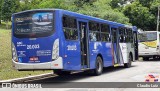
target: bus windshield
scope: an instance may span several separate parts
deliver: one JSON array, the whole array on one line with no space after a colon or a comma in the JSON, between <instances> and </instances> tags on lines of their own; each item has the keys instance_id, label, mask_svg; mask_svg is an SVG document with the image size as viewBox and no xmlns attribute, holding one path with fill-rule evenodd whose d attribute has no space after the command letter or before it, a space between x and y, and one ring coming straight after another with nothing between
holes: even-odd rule
<instances>
[{"instance_id":1,"label":"bus windshield","mask_svg":"<svg viewBox=\"0 0 160 91\"><path fill-rule=\"evenodd\" d=\"M16 14L14 17L14 24L13 28L14 32L13 33L15 37L20 38L33 38L44 37L52 35L54 31L54 13L52 12L46 11L48 12L44 11L39 11L35 12L31 11L33 12L29 11L31 12L27 12Z\"/></svg>"},{"instance_id":2,"label":"bus windshield","mask_svg":"<svg viewBox=\"0 0 160 91\"><path fill-rule=\"evenodd\" d=\"M142 42L153 41L157 40L157 32L149 32L145 33L140 33L139 36L139 42Z\"/></svg>"}]
</instances>

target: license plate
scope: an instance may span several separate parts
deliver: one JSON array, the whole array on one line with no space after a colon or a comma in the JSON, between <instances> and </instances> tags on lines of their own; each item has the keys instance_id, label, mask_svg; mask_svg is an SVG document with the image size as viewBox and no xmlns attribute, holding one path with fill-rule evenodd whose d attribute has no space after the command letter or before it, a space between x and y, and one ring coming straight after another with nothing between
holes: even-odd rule
<instances>
[{"instance_id":1,"label":"license plate","mask_svg":"<svg viewBox=\"0 0 160 91\"><path fill-rule=\"evenodd\" d=\"M37 57L30 57L30 59L29 57L30 61L36 61L40 59Z\"/></svg>"}]
</instances>

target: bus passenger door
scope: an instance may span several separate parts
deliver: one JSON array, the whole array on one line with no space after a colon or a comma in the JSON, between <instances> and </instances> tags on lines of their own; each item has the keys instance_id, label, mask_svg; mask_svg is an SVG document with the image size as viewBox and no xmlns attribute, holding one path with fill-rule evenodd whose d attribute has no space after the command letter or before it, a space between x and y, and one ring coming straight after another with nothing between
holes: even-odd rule
<instances>
[{"instance_id":1,"label":"bus passenger door","mask_svg":"<svg viewBox=\"0 0 160 91\"><path fill-rule=\"evenodd\" d=\"M135 60L138 60L138 42L137 35L137 31L133 31L134 42L134 46L135 48L134 47L135 55Z\"/></svg>"},{"instance_id":2,"label":"bus passenger door","mask_svg":"<svg viewBox=\"0 0 160 91\"><path fill-rule=\"evenodd\" d=\"M120 63L120 59L119 55L120 57L119 52L119 45L118 32L117 28L111 28L112 40L113 56L114 56L114 66L117 66L115 65L119 66L116 64L119 64Z\"/></svg>"},{"instance_id":3,"label":"bus passenger door","mask_svg":"<svg viewBox=\"0 0 160 91\"><path fill-rule=\"evenodd\" d=\"M81 58L81 69L84 69L89 68L89 57L88 53L89 55L88 51L89 53L88 49L89 51L88 44L88 31L87 22L82 21L78 21L79 30L80 42L80 47L81 51L80 49L81 53L81 56L80 54Z\"/></svg>"}]
</instances>

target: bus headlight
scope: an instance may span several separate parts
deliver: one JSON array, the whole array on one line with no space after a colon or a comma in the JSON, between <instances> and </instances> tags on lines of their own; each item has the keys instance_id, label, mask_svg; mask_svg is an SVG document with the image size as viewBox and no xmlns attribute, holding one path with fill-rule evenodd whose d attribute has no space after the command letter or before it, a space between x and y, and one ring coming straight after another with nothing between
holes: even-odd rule
<instances>
[{"instance_id":1,"label":"bus headlight","mask_svg":"<svg viewBox=\"0 0 160 91\"><path fill-rule=\"evenodd\" d=\"M18 58L16 49L14 43L12 43L12 57L15 62L18 62Z\"/></svg>"},{"instance_id":2,"label":"bus headlight","mask_svg":"<svg viewBox=\"0 0 160 91\"><path fill-rule=\"evenodd\" d=\"M53 45L52 54L52 60L54 60L58 58L59 56L59 39L56 39Z\"/></svg>"}]
</instances>

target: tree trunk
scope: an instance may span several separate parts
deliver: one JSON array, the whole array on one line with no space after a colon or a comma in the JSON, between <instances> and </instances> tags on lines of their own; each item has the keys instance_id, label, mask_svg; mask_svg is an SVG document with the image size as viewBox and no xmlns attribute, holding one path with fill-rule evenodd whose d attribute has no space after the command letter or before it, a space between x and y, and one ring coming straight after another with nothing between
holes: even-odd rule
<instances>
[{"instance_id":1,"label":"tree trunk","mask_svg":"<svg viewBox=\"0 0 160 91\"><path fill-rule=\"evenodd\" d=\"M9 29L9 23L8 25L9 21L7 19L6 25L6 29Z\"/></svg>"}]
</instances>

